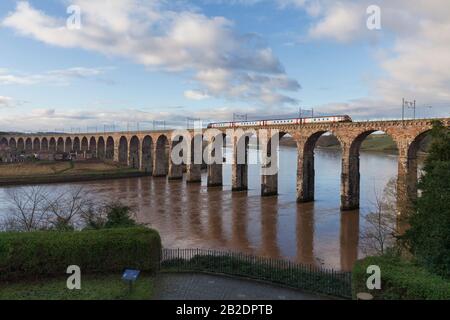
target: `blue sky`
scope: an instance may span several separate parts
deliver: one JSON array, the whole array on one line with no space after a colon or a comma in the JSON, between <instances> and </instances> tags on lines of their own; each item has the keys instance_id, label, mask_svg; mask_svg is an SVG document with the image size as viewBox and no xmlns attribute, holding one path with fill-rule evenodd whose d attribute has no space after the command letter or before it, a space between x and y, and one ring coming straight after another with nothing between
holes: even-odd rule
<instances>
[{"instance_id":1,"label":"blue sky","mask_svg":"<svg viewBox=\"0 0 450 320\"><path fill-rule=\"evenodd\" d=\"M401 114L401 97L418 100L419 116L449 116L450 84L450 10L445 0L418 1L362 1L296 0L174 1L106 0L94 1L83 0L21 1L5 0L0 3L0 130L46 130L111 126L135 125L140 121L143 128L154 120L184 123L187 116L206 120L229 120L234 112L248 113L253 118L272 116L293 116L299 107L314 108L317 113L351 114L355 119L394 118ZM370 4L377 4L381 11L381 30L368 30L366 22L370 15L365 11ZM69 29L66 24L68 16L66 10L71 4L80 9L80 29Z\"/></svg>"}]
</instances>

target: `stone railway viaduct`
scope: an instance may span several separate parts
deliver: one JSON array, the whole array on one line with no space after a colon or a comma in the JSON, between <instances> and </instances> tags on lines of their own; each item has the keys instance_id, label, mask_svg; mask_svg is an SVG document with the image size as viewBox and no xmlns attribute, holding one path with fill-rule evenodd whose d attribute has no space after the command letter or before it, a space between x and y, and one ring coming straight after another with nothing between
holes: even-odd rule
<instances>
[{"instance_id":1,"label":"stone railway viaduct","mask_svg":"<svg viewBox=\"0 0 450 320\"><path fill-rule=\"evenodd\" d=\"M406 208L411 201L417 197L417 153L420 143L432 126L433 119L403 120L338 123L323 123L300 125L282 125L266 127L243 128L235 131L230 138L228 128L196 131L190 130L190 143L185 140L188 152L187 158L193 159L196 152L194 146L194 133L210 143L219 137L230 141L234 151L241 145L247 148L251 134L258 135L259 128L269 132L266 142L275 135L283 136L287 134L291 135L297 143L298 158L297 171L297 201L302 202L314 201L314 150L317 140L325 133L330 132L340 141L342 151L341 188L341 207L344 211L359 208L360 188L359 154L361 144L366 137L374 132L383 131L393 139L398 148L398 181L397 186L398 208ZM165 131L119 132L64 134L11 134L0 136L0 145L8 147L11 153L15 151L29 153L42 151L55 152L88 151L100 159L112 160L140 170L154 176L166 176L170 179L183 179L183 167L173 163L169 156L172 149L186 137L180 139L177 131L167 130ZM237 163L236 152L234 152L232 169L232 187L234 191L247 190L247 164ZM261 196L276 196L278 189L277 174L265 175L262 170ZM221 186L223 182L222 175L222 164L208 164L208 186ZM201 165L186 162L186 182L201 182ZM437 119L445 126L450 126L450 118ZM267 151L270 155L270 146Z\"/></svg>"}]
</instances>

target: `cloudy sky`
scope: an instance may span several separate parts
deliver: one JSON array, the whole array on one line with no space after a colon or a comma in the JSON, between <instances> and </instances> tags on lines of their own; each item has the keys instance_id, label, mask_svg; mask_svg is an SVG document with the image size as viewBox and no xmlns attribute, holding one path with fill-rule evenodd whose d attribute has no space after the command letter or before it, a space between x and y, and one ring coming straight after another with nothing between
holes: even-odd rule
<instances>
[{"instance_id":1,"label":"cloudy sky","mask_svg":"<svg viewBox=\"0 0 450 320\"><path fill-rule=\"evenodd\" d=\"M153 120L166 120L168 125L186 123L186 118L200 118L206 121L229 120L234 112L248 113L251 118L295 115L299 108L314 108L316 114L348 114L357 119L398 118L401 114L401 99L416 100L418 117L450 116L450 6L447 0L340 0L199 0L195 1L133 0L71 0L23 1L1 0L0 8L0 130L89 130L129 126L131 130L139 124L141 129L151 128ZM369 30L367 8L373 4L381 8L381 30Z\"/></svg>"}]
</instances>

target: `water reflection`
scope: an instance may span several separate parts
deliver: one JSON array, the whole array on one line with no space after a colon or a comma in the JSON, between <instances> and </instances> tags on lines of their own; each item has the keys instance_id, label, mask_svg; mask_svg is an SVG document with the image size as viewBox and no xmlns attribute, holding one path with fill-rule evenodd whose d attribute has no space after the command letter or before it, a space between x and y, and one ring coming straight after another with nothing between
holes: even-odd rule
<instances>
[{"instance_id":1,"label":"water reflection","mask_svg":"<svg viewBox=\"0 0 450 320\"><path fill-rule=\"evenodd\" d=\"M341 214L340 237L340 257L341 269L345 271L350 271L354 263L358 257L359 226L359 222L360 214L358 210L348 212L344 212Z\"/></svg>"},{"instance_id":2,"label":"water reflection","mask_svg":"<svg viewBox=\"0 0 450 320\"><path fill-rule=\"evenodd\" d=\"M305 210L300 210L300 206L297 206L297 247L297 262L302 264L315 265L316 261L314 255L314 203L308 203L305 207L310 207Z\"/></svg>"},{"instance_id":3,"label":"water reflection","mask_svg":"<svg viewBox=\"0 0 450 320\"><path fill-rule=\"evenodd\" d=\"M235 248L239 251L245 253L251 253L251 247L247 232L248 220L248 202L243 198L247 196L246 192L241 192L239 193L233 193L231 198L232 202L232 229L230 245L231 247Z\"/></svg>"},{"instance_id":4,"label":"water reflection","mask_svg":"<svg viewBox=\"0 0 450 320\"><path fill-rule=\"evenodd\" d=\"M270 198L262 198L260 202L261 224L261 235L262 239L260 249L257 255L268 256L275 258L280 258L280 250L278 244L278 204L278 197L272 197Z\"/></svg>"},{"instance_id":5,"label":"water reflection","mask_svg":"<svg viewBox=\"0 0 450 320\"><path fill-rule=\"evenodd\" d=\"M361 254L358 248L359 231L364 222L363 217L370 208L370 203L374 197L373 187L382 188L389 179L396 174L397 164L395 157L373 154L361 154L361 210L341 213L339 209L340 193L340 152L316 151L316 202L296 204L296 153L295 149L284 148L280 157L279 188L280 193L279 197L261 198L259 167L249 166L249 192L231 193L231 172L228 166L224 167L224 187L207 189L205 172L202 178L202 184L187 184L183 181L169 181L164 178L140 178L54 185L49 187L61 189L74 185L82 185L95 200L102 201L120 200L135 207L138 220L160 230L164 247L181 248L211 248L231 250L272 257L281 257L290 259L299 263L332 267L337 269L350 270L354 262ZM5 187L0 192L0 212L7 214L8 206L5 200Z\"/></svg>"}]
</instances>

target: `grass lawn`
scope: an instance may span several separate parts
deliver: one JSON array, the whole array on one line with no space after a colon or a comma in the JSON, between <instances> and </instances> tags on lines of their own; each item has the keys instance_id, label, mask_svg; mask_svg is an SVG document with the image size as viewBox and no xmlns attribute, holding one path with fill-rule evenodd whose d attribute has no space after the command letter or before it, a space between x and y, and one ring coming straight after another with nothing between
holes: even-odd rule
<instances>
[{"instance_id":1,"label":"grass lawn","mask_svg":"<svg viewBox=\"0 0 450 320\"><path fill-rule=\"evenodd\" d=\"M128 284L121 280L121 274L116 275L98 276L82 276L81 281L81 290L71 290L67 289L66 284L67 278L43 280L32 282L4 283L0 283L0 300L147 300L151 299L153 290L153 277L146 275L141 275L133 286L134 287L130 295L128 289Z\"/></svg>"},{"instance_id":2,"label":"grass lawn","mask_svg":"<svg viewBox=\"0 0 450 320\"><path fill-rule=\"evenodd\" d=\"M58 162L56 161L37 161L35 162L11 163L1 165L0 178L29 177L60 175L91 175L109 173L123 173L137 171L134 169L128 168L112 162L94 161L81 161L77 162L63 161Z\"/></svg>"}]
</instances>

